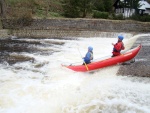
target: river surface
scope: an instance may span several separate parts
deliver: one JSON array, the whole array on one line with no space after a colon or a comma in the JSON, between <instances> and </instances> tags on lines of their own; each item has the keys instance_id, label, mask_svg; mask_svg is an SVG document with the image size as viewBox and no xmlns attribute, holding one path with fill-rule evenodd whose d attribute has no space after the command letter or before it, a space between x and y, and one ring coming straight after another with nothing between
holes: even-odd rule
<instances>
[{"instance_id":1,"label":"river surface","mask_svg":"<svg viewBox=\"0 0 150 113\"><path fill-rule=\"evenodd\" d=\"M66 63L70 64L76 62L82 62L82 57L86 54L88 46L93 46L94 58L95 59L111 55L112 49L111 43L115 43L117 40L117 38L111 37L79 38L55 39L50 38L46 39L41 39L21 38L13 37L10 39L1 39L1 44L0 77L0 113L150 113L150 85L149 80L150 78L142 77L116 76L116 74L119 68L119 65L109 67L98 70L92 73L86 73L74 72L61 66L61 64ZM139 36L135 36L127 35L124 41L126 48L126 50L130 49L133 44Z\"/></svg>"}]
</instances>

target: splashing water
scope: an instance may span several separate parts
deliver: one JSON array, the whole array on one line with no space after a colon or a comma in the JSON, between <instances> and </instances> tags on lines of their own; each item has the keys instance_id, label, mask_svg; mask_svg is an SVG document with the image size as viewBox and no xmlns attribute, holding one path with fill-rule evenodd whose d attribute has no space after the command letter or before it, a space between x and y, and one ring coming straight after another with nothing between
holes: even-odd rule
<instances>
[{"instance_id":1,"label":"splashing water","mask_svg":"<svg viewBox=\"0 0 150 113\"><path fill-rule=\"evenodd\" d=\"M37 46L36 48L48 51L52 49L60 52L55 52L50 55L34 53L26 52L19 53L20 55L31 57L35 59L35 62L28 61L15 63L14 65L10 65L6 62L0 65L0 113L150 113L150 89L149 78L132 77L120 76L116 76L117 71L119 68L119 66L113 66L101 69L93 73L84 73L74 72L61 66L61 64L66 62L70 63L83 61L81 57L85 55L87 51L88 46L93 46L94 50L94 57L95 59L109 55L111 55L112 49L111 43L118 40L115 38L99 38L79 38L79 40L67 40L47 39L43 40L42 39L43 43L51 41L62 43L62 42L66 43L63 46L61 45L46 46L42 47ZM125 45L126 49L130 49L132 45L139 36L129 37L124 40ZM79 53L78 48L82 54ZM14 54L19 54L17 53L11 53ZM39 39L34 39L37 41ZM24 40L28 39L21 39Z\"/></svg>"}]
</instances>

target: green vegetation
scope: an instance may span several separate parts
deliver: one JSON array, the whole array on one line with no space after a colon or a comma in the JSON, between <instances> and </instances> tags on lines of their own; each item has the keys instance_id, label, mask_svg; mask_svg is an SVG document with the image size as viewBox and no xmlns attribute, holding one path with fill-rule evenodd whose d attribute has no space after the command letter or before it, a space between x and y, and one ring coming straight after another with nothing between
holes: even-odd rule
<instances>
[{"instance_id":1,"label":"green vegetation","mask_svg":"<svg viewBox=\"0 0 150 113\"><path fill-rule=\"evenodd\" d=\"M68 17L81 17L85 18L89 12L90 13L92 10L92 5L93 7L92 2L92 0L63 0L62 3L62 4L64 11L64 15Z\"/></svg>"},{"instance_id":2,"label":"green vegetation","mask_svg":"<svg viewBox=\"0 0 150 113\"><path fill-rule=\"evenodd\" d=\"M9 10L7 10L8 12L7 11L8 15L6 16L10 16L9 12L11 11L10 10L15 9L22 10L22 9L26 9L27 12L31 13L33 17L41 17L39 18L44 17L42 18L49 17L56 17L54 16L58 17L60 14L60 17L63 11L60 0L6 0L7 2L7 7ZM17 12L10 12L12 13L16 13ZM49 13L52 12L54 13ZM19 13L18 16L20 15ZM23 12L24 14L24 11Z\"/></svg>"},{"instance_id":3,"label":"green vegetation","mask_svg":"<svg viewBox=\"0 0 150 113\"><path fill-rule=\"evenodd\" d=\"M107 12L94 11L93 12L93 17L96 18L108 19L109 15L109 13Z\"/></svg>"},{"instance_id":4,"label":"green vegetation","mask_svg":"<svg viewBox=\"0 0 150 113\"><path fill-rule=\"evenodd\" d=\"M1 5L2 5L4 1L6 5L6 15L2 17L6 17L8 19L15 19L16 23L20 22L24 25L28 25L31 21L32 18L66 18L64 17L71 18L95 18L110 19L121 20L125 19L122 14L116 15L114 14L113 5L115 0L1 0ZM124 3L122 2L120 3L121 7L127 7L132 9L132 8L136 9L136 14L129 18L127 19L131 19L143 21L150 21L150 17L146 15L144 16L139 16L137 12L138 12L137 7L139 6L138 1L140 0L131 0L128 2ZM22 19L22 23L21 21Z\"/></svg>"},{"instance_id":5,"label":"green vegetation","mask_svg":"<svg viewBox=\"0 0 150 113\"><path fill-rule=\"evenodd\" d=\"M144 16L136 15L132 15L130 18L130 19L139 21L144 22L150 22L150 15L142 15Z\"/></svg>"}]
</instances>

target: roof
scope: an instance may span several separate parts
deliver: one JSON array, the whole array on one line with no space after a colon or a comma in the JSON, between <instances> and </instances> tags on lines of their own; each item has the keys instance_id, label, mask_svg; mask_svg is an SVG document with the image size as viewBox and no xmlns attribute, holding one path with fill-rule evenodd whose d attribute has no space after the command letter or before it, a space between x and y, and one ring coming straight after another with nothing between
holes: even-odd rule
<instances>
[{"instance_id":1,"label":"roof","mask_svg":"<svg viewBox=\"0 0 150 113\"><path fill-rule=\"evenodd\" d=\"M150 4L146 1L139 1L140 6L141 5L138 9L145 10L148 8L150 8Z\"/></svg>"}]
</instances>

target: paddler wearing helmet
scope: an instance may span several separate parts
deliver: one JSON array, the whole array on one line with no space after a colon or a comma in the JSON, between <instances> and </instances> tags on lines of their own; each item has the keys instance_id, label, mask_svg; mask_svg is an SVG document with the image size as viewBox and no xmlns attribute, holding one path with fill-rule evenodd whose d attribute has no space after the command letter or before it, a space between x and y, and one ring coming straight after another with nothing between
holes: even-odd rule
<instances>
[{"instance_id":1,"label":"paddler wearing helmet","mask_svg":"<svg viewBox=\"0 0 150 113\"><path fill-rule=\"evenodd\" d=\"M112 55L113 53L112 57L117 56L121 54L120 52L122 52L120 51L125 49L123 41L124 37L121 35L119 35L118 38L118 42L116 44L112 43L112 45L114 46L113 49Z\"/></svg>"},{"instance_id":2,"label":"paddler wearing helmet","mask_svg":"<svg viewBox=\"0 0 150 113\"><path fill-rule=\"evenodd\" d=\"M91 63L91 60L93 60L93 47L91 46L88 47L88 51L85 56L84 58L83 56L84 61L83 65L85 65L85 62L87 64Z\"/></svg>"}]
</instances>

